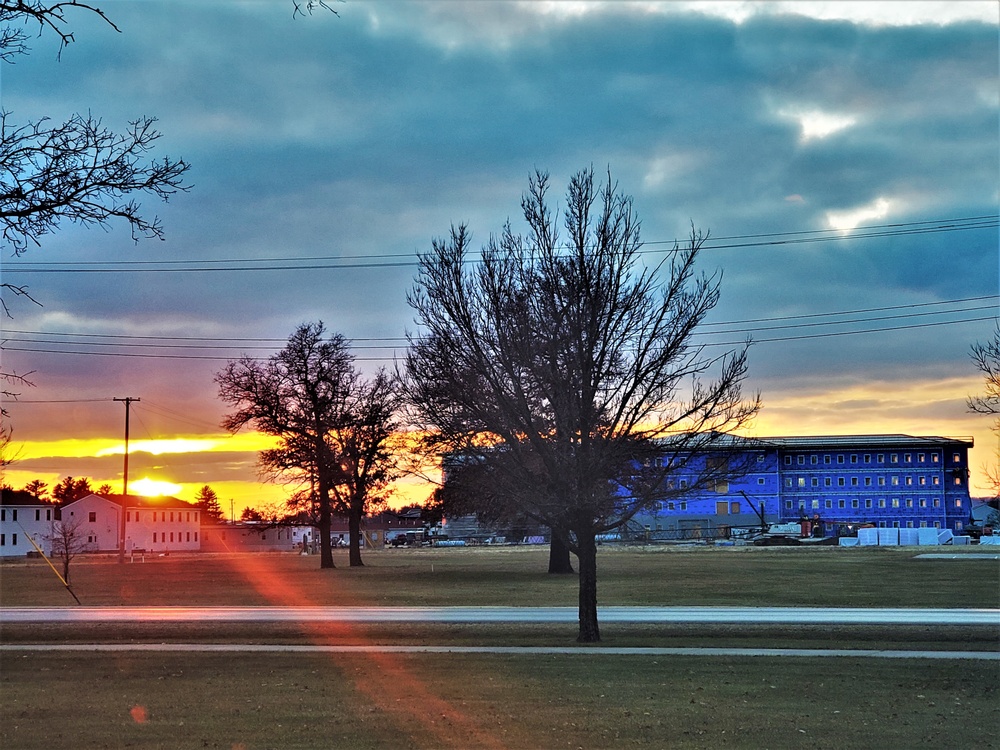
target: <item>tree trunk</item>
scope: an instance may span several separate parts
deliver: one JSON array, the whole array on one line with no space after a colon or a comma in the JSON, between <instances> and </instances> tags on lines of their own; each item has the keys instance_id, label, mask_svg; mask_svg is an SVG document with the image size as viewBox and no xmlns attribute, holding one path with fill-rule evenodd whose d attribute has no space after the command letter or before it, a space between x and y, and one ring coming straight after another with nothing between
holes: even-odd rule
<instances>
[{"instance_id":1,"label":"tree trunk","mask_svg":"<svg viewBox=\"0 0 1000 750\"><path fill-rule=\"evenodd\" d=\"M320 489L320 514L318 528L318 532L320 537L321 569L330 568L335 568L333 559L331 543L331 532L332 524L329 494L321 484Z\"/></svg>"},{"instance_id":2,"label":"tree trunk","mask_svg":"<svg viewBox=\"0 0 1000 750\"><path fill-rule=\"evenodd\" d=\"M358 503L352 502L349 511L349 567L360 567L364 565L361 556L360 544L361 542L361 522L363 514L363 503Z\"/></svg>"},{"instance_id":3,"label":"tree trunk","mask_svg":"<svg viewBox=\"0 0 1000 750\"><path fill-rule=\"evenodd\" d=\"M579 629L578 642L587 643L600 642L600 635L597 614L597 575L596 564L597 548L595 534L591 529L582 533L577 529L577 542L579 566Z\"/></svg>"},{"instance_id":4,"label":"tree trunk","mask_svg":"<svg viewBox=\"0 0 1000 750\"><path fill-rule=\"evenodd\" d=\"M548 569L548 574L573 574L574 572L571 561L570 550L564 542L561 535L553 529L550 536L549 564Z\"/></svg>"}]
</instances>

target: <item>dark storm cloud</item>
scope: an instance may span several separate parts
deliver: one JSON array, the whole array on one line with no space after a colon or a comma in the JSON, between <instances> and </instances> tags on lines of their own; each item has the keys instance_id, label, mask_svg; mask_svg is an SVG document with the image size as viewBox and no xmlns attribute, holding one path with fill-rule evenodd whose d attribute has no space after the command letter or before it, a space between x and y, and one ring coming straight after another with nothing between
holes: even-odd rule
<instances>
[{"instance_id":1,"label":"dark storm cloud","mask_svg":"<svg viewBox=\"0 0 1000 750\"><path fill-rule=\"evenodd\" d=\"M400 337L413 321L404 299L415 269L411 266L244 272L16 275L19 261L179 260L192 264L228 259L413 255L458 222L469 221L477 243L518 215L519 197L533 168L552 171L554 199L572 172L592 164L600 172L610 166L624 191L633 193L647 241L684 237L692 222L719 237L829 228L830 214L888 201L887 215L865 224L917 221L994 213L997 205L997 29L987 23L886 27L785 16L756 17L741 23L691 13L649 14L622 5L595 6L582 15L546 15L513 3L345 4L340 17L293 18L279 3L141 3L108 5L122 35L86 20L60 63L50 39L37 40L33 55L4 70L4 107L23 118L91 110L115 127L141 114L154 114L164 135L159 152L189 159L194 190L165 206L146 200L146 210L163 218L168 240L132 244L126 228L60 231L20 260L4 260L5 280L30 283L44 309L18 304L12 329L284 339L299 322L318 319L351 337ZM723 298L714 320L726 321L909 304L997 293L996 231L992 230L705 252L706 267L725 267ZM768 398L777 388L840 378L965 373L968 344L989 334L989 322L945 328L762 344L754 350L752 374ZM9 354L22 370L33 369L44 393L165 394L164 401L202 413L213 411L215 362ZM844 117L851 123L822 137L803 138L803 117Z\"/></svg>"}]
</instances>

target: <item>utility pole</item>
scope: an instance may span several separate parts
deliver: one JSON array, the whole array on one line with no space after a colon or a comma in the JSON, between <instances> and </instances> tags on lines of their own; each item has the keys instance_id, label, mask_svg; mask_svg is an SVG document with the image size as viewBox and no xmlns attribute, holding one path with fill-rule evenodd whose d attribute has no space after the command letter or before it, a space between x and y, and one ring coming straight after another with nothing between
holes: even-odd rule
<instances>
[{"instance_id":1,"label":"utility pole","mask_svg":"<svg viewBox=\"0 0 1000 750\"><path fill-rule=\"evenodd\" d=\"M126 516L129 462L129 423L130 407L133 402L141 402L140 398L127 397L112 399L117 402L123 402L125 406L124 460L123 479L123 496L120 514L119 564L125 562L125 555Z\"/></svg>"}]
</instances>

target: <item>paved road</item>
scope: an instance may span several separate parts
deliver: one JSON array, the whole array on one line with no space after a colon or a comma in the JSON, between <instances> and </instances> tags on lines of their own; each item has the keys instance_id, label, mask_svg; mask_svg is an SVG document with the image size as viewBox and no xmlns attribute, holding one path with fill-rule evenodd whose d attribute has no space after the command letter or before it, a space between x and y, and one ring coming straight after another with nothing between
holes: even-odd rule
<instances>
[{"instance_id":1,"label":"paved road","mask_svg":"<svg viewBox=\"0 0 1000 750\"><path fill-rule=\"evenodd\" d=\"M370 622L481 623L568 623L578 621L576 607L188 607L47 607L43 608L0 608L0 623L103 622ZM601 607L598 615L602 623L804 624L830 624L1000 626L1000 609L931 609L784 607Z\"/></svg>"},{"instance_id":2,"label":"paved road","mask_svg":"<svg viewBox=\"0 0 1000 750\"><path fill-rule=\"evenodd\" d=\"M843 657L873 659L911 659L1000 661L1000 652L980 651L938 651L916 650L745 648L689 647L685 648L580 646L503 647L499 646L361 645L214 644L159 643L155 644L0 644L0 652L86 652L223 653L334 653L342 654L391 653L538 655L605 655L628 656L789 657Z\"/></svg>"}]
</instances>

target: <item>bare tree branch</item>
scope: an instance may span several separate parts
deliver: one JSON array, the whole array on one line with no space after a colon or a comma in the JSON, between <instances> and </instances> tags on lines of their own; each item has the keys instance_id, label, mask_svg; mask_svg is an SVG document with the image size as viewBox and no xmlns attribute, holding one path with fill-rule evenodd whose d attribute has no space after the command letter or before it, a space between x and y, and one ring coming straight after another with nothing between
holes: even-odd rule
<instances>
[{"instance_id":1,"label":"bare tree branch","mask_svg":"<svg viewBox=\"0 0 1000 750\"><path fill-rule=\"evenodd\" d=\"M62 220L86 226L95 225L107 228L113 219L124 219L131 227L133 239L144 237L163 239L159 218L145 219L133 194L144 193L166 201L173 194L191 189L183 180L189 166L186 162L165 157L161 160L147 160L147 155L162 135L154 128L155 118L146 117L130 122L127 132L117 133L103 126L101 120L90 115L75 115L61 125L50 125L47 119L12 129L6 112L0 115L0 219L3 241L19 256L31 245L39 246L41 237L54 231Z\"/></svg>"}]
</instances>

